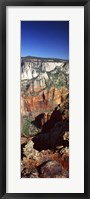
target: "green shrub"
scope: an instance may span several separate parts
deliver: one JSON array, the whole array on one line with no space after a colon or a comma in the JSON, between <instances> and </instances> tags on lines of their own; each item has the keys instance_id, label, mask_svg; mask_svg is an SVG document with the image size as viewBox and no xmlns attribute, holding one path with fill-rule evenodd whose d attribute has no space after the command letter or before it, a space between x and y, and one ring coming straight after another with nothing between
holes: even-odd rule
<instances>
[{"instance_id":1,"label":"green shrub","mask_svg":"<svg viewBox=\"0 0 90 199\"><path fill-rule=\"evenodd\" d=\"M29 136L29 132L30 122L28 119L24 119L24 123L22 131L22 135L27 136Z\"/></svg>"}]
</instances>

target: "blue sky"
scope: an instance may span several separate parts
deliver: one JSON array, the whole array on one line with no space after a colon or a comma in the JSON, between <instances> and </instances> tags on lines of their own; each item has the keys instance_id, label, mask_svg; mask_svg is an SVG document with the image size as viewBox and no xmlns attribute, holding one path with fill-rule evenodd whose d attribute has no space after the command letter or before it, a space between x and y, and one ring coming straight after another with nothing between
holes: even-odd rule
<instances>
[{"instance_id":1,"label":"blue sky","mask_svg":"<svg viewBox=\"0 0 90 199\"><path fill-rule=\"evenodd\" d=\"M58 58L65 59L69 59L69 22L67 21L22 21L21 24L21 56L32 56L43 57Z\"/></svg>"}]
</instances>

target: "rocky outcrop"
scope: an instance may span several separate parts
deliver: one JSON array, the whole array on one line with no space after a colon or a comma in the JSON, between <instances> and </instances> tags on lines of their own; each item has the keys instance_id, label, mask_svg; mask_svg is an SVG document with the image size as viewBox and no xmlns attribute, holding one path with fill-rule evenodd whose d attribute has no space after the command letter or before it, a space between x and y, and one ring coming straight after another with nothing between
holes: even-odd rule
<instances>
[{"instance_id":1,"label":"rocky outcrop","mask_svg":"<svg viewBox=\"0 0 90 199\"><path fill-rule=\"evenodd\" d=\"M69 151L67 147L60 151L56 150L57 151L47 150L43 150L40 152L33 148L33 141L31 140L29 140L27 144L25 146L23 150L24 154L24 155L21 162L21 177L26 178L68 178L69 176Z\"/></svg>"},{"instance_id":2,"label":"rocky outcrop","mask_svg":"<svg viewBox=\"0 0 90 199\"><path fill-rule=\"evenodd\" d=\"M34 143L33 142L31 139L27 144L23 150L24 155L28 158L35 160L38 160L39 158L39 152L33 148Z\"/></svg>"},{"instance_id":3,"label":"rocky outcrop","mask_svg":"<svg viewBox=\"0 0 90 199\"><path fill-rule=\"evenodd\" d=\"M45 164L44 162L42 166L41 165L39 171L41 179L42 177L45 178L64 178L68 177L68 172L64 169L62 165L56 161L49 160L49 162L48 160Z\"/></svg>"}]
</instances>

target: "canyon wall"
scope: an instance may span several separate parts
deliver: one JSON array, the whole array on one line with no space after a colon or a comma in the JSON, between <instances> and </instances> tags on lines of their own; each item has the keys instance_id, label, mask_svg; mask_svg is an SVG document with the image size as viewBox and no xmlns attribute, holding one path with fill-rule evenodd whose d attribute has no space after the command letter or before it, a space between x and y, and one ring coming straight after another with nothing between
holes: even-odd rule
<instances>
[{"instance_id":1,"label":"canyon wall","mask_svg":"<svg viewBox=\"0 0 90 199\"><path fill-rule=\"evenodd\" d=\"M22 58L21 61L21 114L24 115L28 115L28 113L32 113L34 118L36 116L40 113L45 112L52 111L57 105L62 103L64 99L64 96L68 93L69 81L69 62L64 60L56 59L34 58L33 58L29 57L31 58Z\"/></svg>"}]
</instances>

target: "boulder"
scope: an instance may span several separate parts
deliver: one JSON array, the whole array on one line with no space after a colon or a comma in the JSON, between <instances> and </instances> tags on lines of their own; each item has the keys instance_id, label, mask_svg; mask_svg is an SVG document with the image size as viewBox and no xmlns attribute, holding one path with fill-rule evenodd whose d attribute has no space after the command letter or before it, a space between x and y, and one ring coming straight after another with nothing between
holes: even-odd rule
<instances>
[{"instance_id":1,"label":"boulder","mask_svg":"<svg viewBox=\"0 0 90 199\"><path fill-rule=\"evenodd\" d=\"M43 164L39 169L40 177L43 178L55 178L60 177L61 179L61 175L62 176L66 178L68 177L68 172L65 170L64 169L61 164L55 161L51 161L53 160L49 161L45 162L47 163L43 163Z\"/></svg>"}]
</instances>

